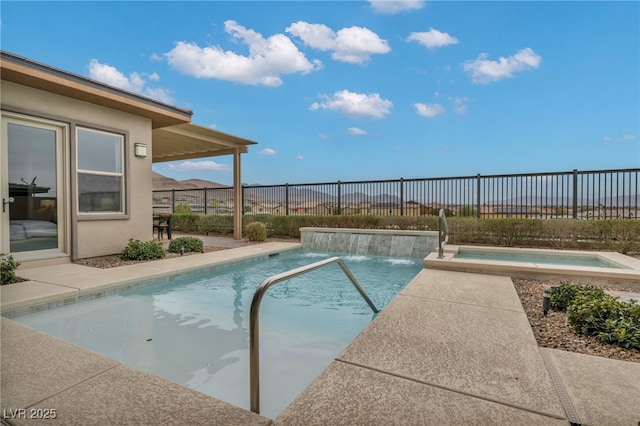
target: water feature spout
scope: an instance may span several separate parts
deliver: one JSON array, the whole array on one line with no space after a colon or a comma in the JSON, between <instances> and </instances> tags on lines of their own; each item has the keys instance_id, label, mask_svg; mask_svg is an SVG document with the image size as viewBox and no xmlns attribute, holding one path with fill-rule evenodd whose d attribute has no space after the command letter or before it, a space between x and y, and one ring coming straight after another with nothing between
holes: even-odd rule
<instances>
[{"instance_id":1,"label":"water feature spout","mask_svg":"<svg viewBox=\"0 0 640 426\"><path fill-rule=\"evenodd\" d=\"M438 228L438 259L444 259L444 247L446 243L448 243L449 230L444 209L440 209L439 213Z\"/></svg>"}]
</instances>

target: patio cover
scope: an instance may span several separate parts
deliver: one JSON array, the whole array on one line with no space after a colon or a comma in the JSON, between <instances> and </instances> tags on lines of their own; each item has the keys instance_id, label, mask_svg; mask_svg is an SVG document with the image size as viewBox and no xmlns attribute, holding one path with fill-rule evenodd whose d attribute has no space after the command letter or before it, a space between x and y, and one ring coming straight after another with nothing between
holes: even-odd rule
<instances>
[{"instance_id":1,"label":"patio cover","mask_svg":"<svg viewBox=\"0 0 640 426\"><path fill-rule=\"evenodd\" d=\"M248 146L257 143L252 141L190 123L152 129L152 159L153 163L228 155L234 155L233 168L234 178L233 182L234 206L234 239L242 239L242 211L243 213L241 186L241 165L240 154L248 152Z\"/></svg>"}]
</instances>

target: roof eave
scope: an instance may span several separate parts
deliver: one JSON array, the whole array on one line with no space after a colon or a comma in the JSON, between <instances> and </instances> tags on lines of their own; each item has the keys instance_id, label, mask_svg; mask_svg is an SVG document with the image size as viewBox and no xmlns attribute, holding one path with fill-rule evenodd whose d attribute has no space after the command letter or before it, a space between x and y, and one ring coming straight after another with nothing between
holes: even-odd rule
<instances>
[{"instance_id":1,"label":"roof eave","mask_svg":"<svg viewBox=\"0 0 640 426\"><path fill-rule=\"evenodd\" d=\"M0 69L0 76L3 80L102 106L148 118L152 121L152 128L159 128L181 124L190 123L193 111L170 105L93 80L12 54L1 50Z\"/></svg>"}]
</instances>

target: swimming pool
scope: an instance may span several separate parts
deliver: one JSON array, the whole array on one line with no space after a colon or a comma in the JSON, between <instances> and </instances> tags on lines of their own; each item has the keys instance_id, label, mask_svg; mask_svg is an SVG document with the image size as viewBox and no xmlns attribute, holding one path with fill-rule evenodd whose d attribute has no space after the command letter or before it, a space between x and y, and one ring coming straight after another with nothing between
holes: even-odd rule
<instances>
[{"instance_id":1,"label":"swimming pool","mask_svg":"<svg viewBox=\"0 0 640 426\"><path fill-rule=\"evenodd\" d=\"M284 253L268 259L221 268L209 273L190 276L101 298L15 318L19 322L135 367L239 406L249 409L248 315L253 293L262 280L272 275L333 256L331 254L297 251ZM278 284L266 292L260 311L261 353L261 414L274 418L336 357L373 318L372 311L336 264ZM377 307L382 308L423 268L418 259L393 258L369 256L340 256L344 261Z\"/></svg>"}]
</instances>

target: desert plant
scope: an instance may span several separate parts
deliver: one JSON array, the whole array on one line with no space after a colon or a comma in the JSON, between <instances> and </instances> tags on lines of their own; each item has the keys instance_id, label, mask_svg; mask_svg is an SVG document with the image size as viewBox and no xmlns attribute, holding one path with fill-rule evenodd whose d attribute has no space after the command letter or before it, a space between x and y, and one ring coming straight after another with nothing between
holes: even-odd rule
<instances>
[{"instance_id":1,"label":"desert plant","mask_svg":"<svg viewBox=\"0 0 640 426\"><path fill-rule=\"evenodd\" d=\"M23 279L17 276L15 272L18 267L20 263L14 260L13 256L11 255L0 254L0 285L9 284L24 281Z\"/></svg>"},{"instance_id":2,"label":"desert plant","mask_svg":"<svg viewBox=\"0 0 640 426\"><path fill-rule=\"evenodd\" d=\"M245 231L250 242L251 241L264 241L267 235L266 228L265 224L260 222L252 222L245 227Z\"/></svg>"},{"instance_id":3,"label":"desert plant","mask_svg":"<svg viewBox=\"0 0 640 426\"><path fill-rule=\"evenodd\" d=\"M203 252L203 242L200 238L186 236L172 239L168 247L168 251L174 253L181 253L182 249L184 249L184 252Z\"/></svg>"},{"instance_id":4,"label":"desert plant","mask_svg":"<svg viewBox=\"0 0 640 426\"><path fill-rule=\"evenodd\" d=\"M120 255L123 260L150 260L163 258L165 254L161 244L151 241L142 242L142 241L130 238L128 244Z\"/></svg>"}]
</instances>

